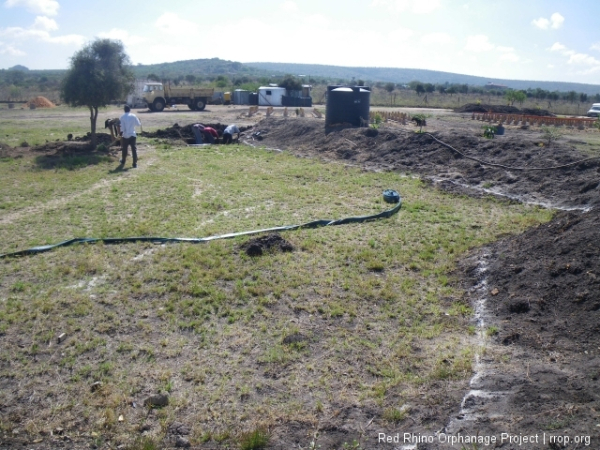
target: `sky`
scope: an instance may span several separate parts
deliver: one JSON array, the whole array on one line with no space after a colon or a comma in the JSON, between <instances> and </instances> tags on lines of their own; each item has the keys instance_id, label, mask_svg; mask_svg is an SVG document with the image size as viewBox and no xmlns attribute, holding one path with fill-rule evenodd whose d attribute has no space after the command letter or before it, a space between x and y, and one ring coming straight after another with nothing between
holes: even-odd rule
<instances>
[{"instance_id":1,"label":"sky","mask_svg":"<svg viewBox=\"0 0 600 450\"><path fill-rule=\"evenodd\" d=\"M96 1L68 0L0 0L0 70L22 64L30 69L67 69L72 55L98 37L121 40L133 64L148 64L217 57L226 60L244 62L277 62L319 64L355 67L385 67L427 69L500 79L574 82L600 84L600 1L596 0L334 0L201 0L147 1L109 0Z\"/></svg>"}]
</instances>

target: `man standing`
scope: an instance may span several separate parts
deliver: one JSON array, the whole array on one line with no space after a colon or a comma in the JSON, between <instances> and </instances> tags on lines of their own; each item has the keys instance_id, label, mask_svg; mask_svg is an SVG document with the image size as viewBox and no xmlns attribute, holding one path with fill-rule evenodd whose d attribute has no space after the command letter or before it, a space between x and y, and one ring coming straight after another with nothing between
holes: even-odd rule
<instances>
[{"instance_id":1,"label":"man standing","mask_svg":"<svg viewBox=\"0 0 600 450\"><path fill-rule=\"evenodd\" d=\"M237 134L236 140L239 141L239 137L240 131L238 127L234 124L230 124L223 132L223 144L228 144L232 143L234 133L238 133Z\"/></svg>"},{"instance_id":2,"label":"man standing","mask_svg":"<svg viewBox=\"0 0 600 450\"><path fill-rule=\"evenodd\" d=\"M119 164L124 165L126 161L128 146L131 146L133 163L132 167L137 168L137 158L136 135L135 126L141 126L141 123L135 114L130 113L130 107L125 104L124 111L125 113L120 117L121 135L122 137L121 142L122 158Z\"/></svg>"}]
</instances>

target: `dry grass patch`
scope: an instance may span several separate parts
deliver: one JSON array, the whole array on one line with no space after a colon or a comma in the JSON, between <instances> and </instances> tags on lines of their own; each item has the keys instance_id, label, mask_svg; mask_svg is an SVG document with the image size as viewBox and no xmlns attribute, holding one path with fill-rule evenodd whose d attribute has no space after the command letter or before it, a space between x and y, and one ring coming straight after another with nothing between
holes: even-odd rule
<instances>
[{"instance_id":1,"label":"dry grass patch","mask_svg":"<svg viewBox=\"0 0 600 450\"><path fill-rule=\"evenodd\" d=\"M276 430L296 422L309 428L323 420L359 429L351 410L374 416L374 423L399 423L411 415L411 405L440 402L425 392L470 376L474 350L468 336L470 310L448 276L456 261L467 249L549 219L549 212L524 206L449 196L423 186L419 181L392 173L378 174L240 147L193 149L171 147L146 153L157 161L133 174L113 176L102 166L91 167L80 193L46 209L42 204L53 196L50 176L31 207L44 213L23 214L0 226L3 250L57 241L73 236L125 236L140 235L197 237L330 218L369 214L389 208L381 198L382 189L395 188L404 196L404 208L390 220L284 233L296 250L250 257L240 248L247 238L214 241L205 245L148 243L67 247L30 257L0 260L0 336L1 422L3 435L34 440L58 428L78 442L126 443L134 448L150 448L158 442L172 443L174 421L189 426L188 440L196 445L256 447L267 438L282 441ZM160 393L168 395L168 406L145 408L144 399ZM109 188L100 191L84 189L100 179L115 177ZM18 181L19 173L0 163L0 171Z\"/></svg>"}]
</instances>

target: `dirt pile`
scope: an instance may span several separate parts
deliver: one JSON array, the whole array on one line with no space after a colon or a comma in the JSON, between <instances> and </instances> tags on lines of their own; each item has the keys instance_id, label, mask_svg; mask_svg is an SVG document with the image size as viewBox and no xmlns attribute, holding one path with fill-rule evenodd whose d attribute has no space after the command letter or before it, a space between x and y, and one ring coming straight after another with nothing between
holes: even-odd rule
<instances>
[{"instance_id":1,"label":"dirt pile","mask_svg":"<svg viewBox=\"0 0 600 450\"><path fill-rule=\"evenodd\" d=\"M534 108L525 108L520 112L525 115L536 116L547 116L554 117L556 116L548 111L549 110Z\"/></svg>"},{"instance_id":2,"label":"dirt pile","mask_svg":"<svg viewBox=\"0 0 600 450\"><path fill-rule=\"evenodd\" d=\"M293 245L276 233L273 233L252 239L240 246L240 249L245 252L249 256L260 256L265 253L278 251L285 252L290 252L294 250Z\"/></svg>"},{"instance_id":3,"label":"dirt pile","mask_svg":"<svg viewBox=\"0 0 600 450\"><path fill-rule=\"evenodd\" d=\"M546 110L540 109L530 109L526 108L521 110L516 107L507 105L472 104L467 104L455 109L454 112L465 113L467 112L472 113L487 113L512 114L534 115L539 116L553 116L555 115Z\"/></svg>"},{"instance_id":4,"label":"dirt pile","mask_svg":"<svg viewBox=\"0 0 600 450\"><path fill-rule=\"evenodd\" d=\"M144 137L152 138L175 139L180 139L191 144L195 143L195 137L192 128L194 124L190 124L181 126L176 122L173 126L165 129L160 129L154 132L142 132L140 135ZM224 130L229 124L213 123L211 124L202 124L216 130L221 137ZM253 127L251 126L239 126L240 133L243 133Z\"/></svg>"},{"instance_id":5,"label":"dirt pile","mask_svg":"<svg viewBox=\"0 0 600 450\"><path fill-rule=\"evenodd\" d=\"M548 146L539 132L508 127L504 136L489 140L483 137L480 123L469 121L469 129L445 129L420 134L414 132L414 126L385 126L376 131L372 128L341 128L327 133L321 121L299 119L292 121L273 118L260 122L255 128L263 139L260 144L271 148L288 149L297 154L331 160L339 160L373 169L414 172L448 190L475 195L494 195L553 207L585 209L600 205L600 197L597 190L600 179L600 158L575 164L588 158L574 147L559 141ZM454 151L436 141L434 137L460 152ZM481 163L473 159L505 166L501 167ZM564 167L546 170L530 170L536 168L549 168L558 166Z\"/></svg>"},{"instance_id":6,"label":"dirt pile","mask_svg":"<svg viewBox=\"0 0 600 450\"><path fill-rule=\"evenodd\" d=\"M42 96L37 96L26 103L27 108L28 107L43 108L53 108L57 106L52 102L46 98Z\"/></svg>"},{"instance_id":7,"label":"dirt pile","mask_svg":"<svg viewBox=\"0 0 600 450\"><path fill-rule=\"evenodd\" d=\"M595 210L587 213L562 212L552 222L529 230L521 235L500 241L478 251L462 269L467 290L481 284L481 277L485 276L488 317L486 321L497 328L490 354L474 389L496 396L487 406L475 394L464 403L472 402L486 420L473 421L459 420L457 425L465 432L477 432L482 435L499 435L509 428L524 434L547 433L586 437L596 444L600 441L597 410L600 400L597 385L600 378L600 219L600 213ZM481 270L481 260L486 261L485 275ZM576 446L550 448L581 448Z\"/></svg>"}]
</instances>

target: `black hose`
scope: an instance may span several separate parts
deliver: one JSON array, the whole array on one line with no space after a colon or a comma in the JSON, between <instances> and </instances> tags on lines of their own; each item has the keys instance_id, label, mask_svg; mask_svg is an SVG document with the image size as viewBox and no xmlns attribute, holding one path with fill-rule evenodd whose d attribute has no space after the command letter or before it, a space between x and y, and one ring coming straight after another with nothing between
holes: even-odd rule
<instances>
[{"instance_id":1,"label":"black hose","mask_svg":"<svg viewBox=\"0 0 600 450\"><path fill-rule=\"evenodd\" d=\"M497 163L488 162L468 155L456 149L450 145L427 132L423 132L418 134L430 136L434 141L458 154L462 157L466 158L487 166L498 167L510 170L527 171L535 171L554 170L564 168L600 158L600 156L592 157L557 166L543 167L519 167L509 166ZM399 130L407 134L411 132L404 130Z\"/></svg>"},{"instance_id":2,"label":"black hose","mask_svg":"<svg viewBox=\"0 0 600 450\"><path fill-rule=\"evenodd\" d=\"M539 167L517 167L509 166L497 163L493 163L481 160L477 158L469 156L463 153L446 143L438 139L430 133L420 133L425 135L430 136L433 140L458 154L463 157L477 162L481 164L494 167L498 167L510 170L529 171L533 171L554 170L564 168L575 165L592 160L600 158L600 156L592 157L562 165L538 168Z\"/></svg>"},{"instance_id":3,"label":"black hose","mask_svg":"<svg viewBox=\"0 0 600 450\"><path fill-rule=\"evenodd\" d=\"M39 246L6 254L0 254L0 259L10 257L22 256L40 253L48 251L58 247L67 246L74 244L90 244L101 242L108 244L112 244L128 242L151 242L158 243L177 242L200 243L221 239L225 239L268 232L296 230L303 228L316 228L326 226L332 226L353 223L359 223L382 218L389 218L398 212L401 208L402 202L401 198L397 192L392 190L387 190L383 193L385 202L396 203L393 208L374 215L352 217L334 220L325 219L313 221L298 225L282 226L258 230L240 232L211 236L203 238L189 238L141 237L107 238L74 238L55 244Z\"/></svg>"}]
</instances>

